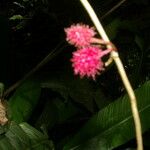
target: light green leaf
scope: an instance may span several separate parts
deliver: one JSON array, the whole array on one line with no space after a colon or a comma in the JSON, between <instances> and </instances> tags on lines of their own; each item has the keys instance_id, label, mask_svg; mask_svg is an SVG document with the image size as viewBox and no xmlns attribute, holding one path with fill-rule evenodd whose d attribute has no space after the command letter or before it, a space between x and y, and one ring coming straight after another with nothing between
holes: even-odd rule
<instances>
[{"instance_id":1,"label":"light green leaf","mask_svg":"<svg viewBox=\"0 0 150 150\"><path fill-rule=\"evenodd\" d=\"M88 121L88 123L65 145L63 150L88 150L92 149L97 150L101 149L105 150L109 150L119 146L134 138L135 136L135 132L133 120L130 106L129 99L127 95L123 97L119 98L119 99L102 110ZM135 91L137 98L138 102L138 106L141 119L143 132L144 132L150 128L150 116L149 118L150 110L150 81L149 81Z\"/></svg>"}]
</instances>

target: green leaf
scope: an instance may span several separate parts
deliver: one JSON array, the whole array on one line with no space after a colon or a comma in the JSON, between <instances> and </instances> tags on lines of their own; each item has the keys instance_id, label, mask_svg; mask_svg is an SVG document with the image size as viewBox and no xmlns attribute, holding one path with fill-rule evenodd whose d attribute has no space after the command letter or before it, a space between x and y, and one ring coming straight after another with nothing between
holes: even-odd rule
<instances>
[{"instance_id":1,"label":"green leaf","mask_svg":"<svg viewBox=\"0 0 150 150\"><path fill-rule=\"evenodd\" d=\"M134 138L135 136L134 125L130 106L129 99L127 95L124 95L126 96L120 98L116 101L106 107L97 114L91 118L85 126L64 146L64 150L68 150L72 149L77 150L88 150L92 149L97 150L101 149L105 150L112 149L121 145ZM149 99L150 95L150 81L149 81L135 91L137 98L138 102L138 106L141 119L143 132L144 132L150 128L150 120L149 116L150 112L150 103Z\"/></svg>"},{"instance_id":2,"label":"green leaf","mask_svg":"<svg viewBox=\"0 0 150 150\"><path fill-rule=\"evenodd\" d=\"M41 114L36 124L36 126L40 127L44 124L48 129L51 129L56 123L60 124L65 122L67 120L79 113L81 112L81 110L73 105L71 101L69 101L66 103L62 100L64 99L58 98L54 98L49 101L45 103L45 107L44 108L42 113L41 111Z\"/></svg>"},{"instance_id":3,"label":"green leaf","mask_svg":"<svg viewBox=\"0 0 150 150\"><path fill-rule=\"evenodd\" d=\"M16 124L17 123L12 122L10 126L8 131L6 132L5 137L7 137L8 140L15 149L19 149L20 148L25 149L25 147L27 147L29 145L30 141L28 137L24 131L20 128L21 127Z\"/></svg>"},{"instance_id":4,"label":"green leaf","mask_svg":"<svg viewBox=\"0 0 150 150\"><path fill-rule=\"evenodd\" d=\"M23 130L28 136L29 140L30 138L30 143L31 147L35 150L37 149L38 150L44 150L42 149L46 150L50 150L54 149L53 146L53 145L52 141L49 141L49 136L48 138L47 134L44 134L40 132L39 131L28 124L26 123L21 123L20 126Z\"/></svg>"},{"instance_id":5,"label":"green leaf","mask_svg":"<svg viewBox=\"0 0 150 150\"><path fill-rule=\"evenodd\" d=\"M31 80L33 81L27 81L20 86L14 94L9 100L9 104L11 115L10 113L11 117L12 120L17 122L20 123L24 121L27 121L29 118L36 105L37 105L41 90L39 82L35 80Z\"/></svg>"},{"instance_id":6,"label":"green leaf","mask_svg":"<svg viewBox=\"0 0 150 150\"><path fill-rule=\"evenodd\" d=\"M44 88L49 88L54 91L59 93L66 101L67 102L69 97L71 97L75 102L79 103L85 107L90 111L93 112L94 107L93 104L93 95L94 89L91 83L88 79L81 79L77 76L78 77L74 76L72 72L71 73L65 72L63 69L63 72L54 72L49 75L47 79L44 75L44 79L41 82L41 86Z\"/></svg>"},{"instance_id":7,"label":"green leaf","mask_svg":"<svg viewBox=\"0 0 150 150\"><path fill-rule=\"evenodd\" d=\"M0 140L0 149L2 150L4 150L9 149L7 150L11 149L9 150L15 150L13 146L14 145L11 145L8 138L6 137L4 137L4 138Z\"/></svg>"},{"instance_id":8,"label":"green leaf","mask_svg":"<svg viewBox=\"0 0 150 150\"><path fill-rule=\"evenodd\" d=\"M52 150L53 148L53 143L48 139L47 135L44 134L40 132L39 131L28 124L26 123L22 123L19 125L18 126L15 122L11 122L9 127L5 134L0 135L0 149L3 150L22 150L20 149L27 150L31 150L29 149L36 150Z\"/></svg>"},{"instance_id":9,"label":"green leaf","mask_svg":"<svg viewBox=\"0 0 150 150\"><path fill-rule=\"evenodd\" d=\"M48 140L48 138L47 134L44 134L40 132L39 131L28 124L26 123L21 123L20 126L28 136L31 141L30 143L34 149L35 149L35 148L39 150L39 149L44 150L42 149L47 148L49 150L48 148L52 149L53 145L51 141Z\"/></svg>"}]
</instances>

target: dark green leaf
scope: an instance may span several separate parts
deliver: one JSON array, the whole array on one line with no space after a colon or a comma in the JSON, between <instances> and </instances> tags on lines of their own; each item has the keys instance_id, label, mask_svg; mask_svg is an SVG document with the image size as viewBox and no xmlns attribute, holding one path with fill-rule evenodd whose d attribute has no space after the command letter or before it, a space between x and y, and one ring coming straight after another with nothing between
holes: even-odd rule
<instances>
[{"instance_id":1,"label":"dark green leaf","mask_svg":"<svg viewBox=\"0 0 150 150\"><path fill-rule=\"evenodd\" d=\"M26 123L21 123L20 126L23 130L28 136L28 137L30 140L31 147L35 150L44 150L42 149L46 150L50 150L54 149L53 144L51 141L49 141L47 134L44 134L40 132L39 131L28 124Z\"/></svg>"},{"instance_id":2,"label":"dark green leaf","mask_svg":"<svg viewBox=\"0 0 150 150\"><path fill-rule=\"evenodd\" d=\"M24 131L16 124L12 122L10 126L8 131L6 132L5 137L7 137L7 138L11 144L15 149L19 149L20 148L25 149L25 147L27 147L30 143L30 141L28 137Z\"/></svg>"},{"instance_id":3,"label":"dark green leaf","mask_svg":"<svg viewBox=\"0 0 150 150\"><path fill-rule=\"evenodd\" d=\"M12 97L10 98L9 103L11 115L11 119L19 123L24 121L28 120L38 101L40 94L41 90L40 85L37 81L31 80L33 81L27 81L19 87Z\"/></svg>"},{"instance_id":4,"label":"dark green leaf","mask_svg":"<svg viewBox=\"0 0 150 150\"><path fill-rule=\"evenodd\" d=\"M59 73L51 74L46 80L46 77L44 77L44 79L41 84L43 88L49 88L54 91L60 93L65 100L68 101L68 97L70 97L75 101L81 104L87 108L88 110L92 112L93 110L93 93L94 91L92 85L88 79L80 79L80 78L73 75L73 73L63 72L57 72ZM60 75L61 73L61 77Z\"/></svg>"},{"instance_id":5,"label":"dark green leaf","mask_svg":"<svg viewBox=\"0 0 150 150\"><path fill-rule=\"evenodd\" d=\"M39 128L42 124L46 125L47 128L50 129L57 123L61 124L62 123L63 123L68 119L74 116L81 111L79 110L81 109L79 109L72 104L71 101L66 102L68 103L63 102L63 99L57 98L53 99L52 99L46 103L45 102L45 106L44 109L39 118L36 124Z\"/></svg>"},{"instance_id":6,"label":"dark green leaf","mask_svg":"<svg viewBox=\"0 0 150 150\"><path fill-rule=\"evenodd\" d=\"M80 110L75 107L71 102L65 103L59 99L54 99L53 103L55 103L55 105L56 105L59 118L58 117L58 122L61 123L68 119L72 116L73 116L79 112Z\"/></svg>"},{"instance_id":7,"label":"dark green leaf","mask_svg":"<svg viewBox=\"0 0 150 150\"><path fill-rule=\"evenodd\" d=\"M11 145L8 138L6 137L4 137L4 138L0 140L0 149L3 150L7 150L5 149L10 150L14 150L16 149L12 146L14 145ZM19 150L19 149L18 148L18 150Z\"/></svg>"},{"instance_id":8,"label":"dark green leaf","mask_svg":"<svg viewBox=\"0 0 150 150\"><path fill-rule=\"evenodd\" d=\"M83 127L79 133L75 135L73 139L72 139L65 145L64 150L76 149L77 150L89 150L93 148L95 150L103 149L104 150L112 149L120 145L125 143L131 139L135 137L134 127L129 100L128 96L126 94L124 97L120 98L116 101L105 108L89 120L87 124ZM138 101L138 105L142 124L143 132L149 129L150 127L150 121L149 117L150 111L150 103L149 99L150 95L150 81L148 82L147 82L141 87L135 91Z\"/></svg>"},{"instance_id":9,"label":"dark green leaf","mask_svg":"<svg viewBox=\"0 0 150 150\"><path fill-rule=\"evenodd\" d=\"M96 90L94 94L94 99L96 104L99 109L100 110L110 103L111 102L109 96L108 98L108 94L107 96L103 93L101 89L100 88Z\"/></svg>"},{"instance_id":10,"label":"dark green leaf","mask_svg":"<svg viewBox=\"0 0 150 150\"><path fill-rule=\"evenodd\" d=\"M52 150L53 148L53 143L48 139L47 135L44 134L40 132L36 129L32 127L26 123L22 123L19 125L13 122L11 122L9 128L4 135L0 135L0 149L3 150L19 150L23 149L24 150L31 150L29 149L36 150Z\"/></svg>"}]
</instances>

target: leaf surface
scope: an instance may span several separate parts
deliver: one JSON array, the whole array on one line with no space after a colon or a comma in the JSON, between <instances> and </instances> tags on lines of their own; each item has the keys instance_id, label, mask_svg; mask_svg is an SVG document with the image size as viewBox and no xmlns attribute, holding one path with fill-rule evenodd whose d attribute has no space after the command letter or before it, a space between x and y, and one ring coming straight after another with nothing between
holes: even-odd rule
<instances>
[{"instance_id":1,"label":"leaf surface","mask_svg":"<svg viewBox=\"0 0 150 150\"><path fill-rule=\"evenodd\" d=\"M82 129L64 146L64 150L71 150L69 149L76 150L88 150L92 149L97 150L101 149L105 150L109 150L119 146L134 138L135 136L135 132L133 120L130 106L129 99L127 95L125 95L109 105L107 107L100 111L88 121ZM138 102L138 106L142 124L142 128L143 132L144 132L150 128L150 120L149 116L150 112L150 81L148 81L142 86L136 90L135 91L137 98Z\"/></svg>"},{"instance_id":2,"label":"leaf surface","mask_svg":"<svg viewBox=\"0 0 150 150\"><path fill-rule=\"evenodd\" d=\"M48 138L48 136L42 133L28 124L27 123L23 123L19 124L19 125L14 122L11 122L9 127L5 134L1 134L0 137L0 149L3 150L22 150L20 149L27 150L31 150L29 149L36 150L52 150L53 148L53 144Z\"/></svg>"},{"instance_id":3,"label":"leaf surface","mask_svg":"<svg viewBox=\"0 0 150 150\"><path fill-rule=\"evenodd\" d=\"M33 81L27 81L19 87L12 97L9 100L9 105L11 114L11 118L12 120L17 122L20 123L24 121L27 121L29 118L36 105L38 102L39 97L41 92L40 84L36 81L32 80Z\"/></svg>"}]
</instances>

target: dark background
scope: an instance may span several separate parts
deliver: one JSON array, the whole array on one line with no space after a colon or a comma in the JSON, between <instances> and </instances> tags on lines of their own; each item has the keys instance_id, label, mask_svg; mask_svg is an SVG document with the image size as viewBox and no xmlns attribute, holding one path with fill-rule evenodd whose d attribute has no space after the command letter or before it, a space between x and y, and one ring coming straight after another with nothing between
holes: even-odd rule
<instances>
[{"instance_id":1,"label":"dark background","mask_svg":"<svg viewBox=\"0 0 150 150\"><path fill-rule=\"evenodd\" d=\"M6 89L19 80L27 73L31 70L45 57L57 46L61 43L60 47L62 50L56 54L54 58L36 72L34 75L38 76L51 73L58 78L61 76L66 76L66 80L74 75L73 74L70 61L71 55L75 48L69 45L65 40L64 28L76 23L82 23L94 26L89 17L78 0L38 0L22 1L24 0L12 1L8 1L4 0L0 2L0 79L5 85ZM89 1L94 8L104 27L108 30L108 34L117 47L122 60L130 80L135 89L150 78L150 34L150 4L149 0L138 0L126 1L119 7L106 16L104 15L120 1L117 0L91 0ZM96 78L96 81L88 80L93 89L98 89L99 85L104 94L110 100L103 105L105 106L117 98L125 93L124 88L117 73L116 67L112 64L106 71ZM73 119L71 123L57 124L52 128L48 129L51 136L55 143L59 142L65 136L69 133L75 133L82 124L87 121L89 117L100 109L95 102L90 109L77 101L72 102L83 111L80 113ZM47 89L43 89L41 96L42 99L48 99L52 97L57 97L61 96L57 92L51 91ZM39 106L43 106L43 110L45 102L40 101L32 116L36 119L30 119L29 122L33 125L37 124L36 123L39 114L38 110ZM17 19L9 20L14 15L20 15L24 17L24 19ZM123 147L135 146L135 143L131 141Z\"/></svg>"}]
</instances>

